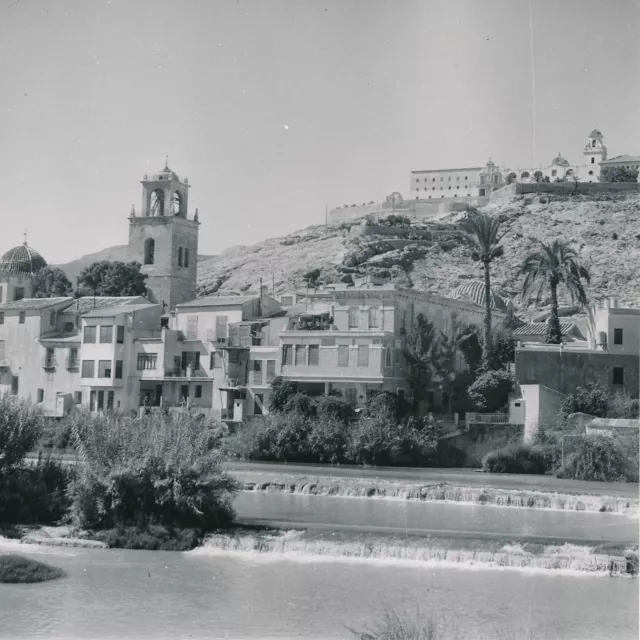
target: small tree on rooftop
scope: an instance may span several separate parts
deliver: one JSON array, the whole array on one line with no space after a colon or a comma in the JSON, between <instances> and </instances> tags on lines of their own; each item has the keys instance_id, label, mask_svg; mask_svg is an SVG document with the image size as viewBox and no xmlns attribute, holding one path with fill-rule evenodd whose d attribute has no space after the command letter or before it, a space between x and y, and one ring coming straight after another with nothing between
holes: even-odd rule
<instances>
[{"instance_id":1,"label":"small tree on rooftop","mask_svg":"<svg viewBox=\"0 0 640 640\"><path fill-rule=\"evenodd\" d=\"M490 369L491 362L492 340L491 291L491 263L504 255L504 247L500 244L506 233L507 229L500 229L505 219L471 209L467 218L462 221L461 226L464 233L462 237L471 250L471 258L482 263L484 270L485 299L484 337L482 364L484 370Z\"/></svg>"},{"instance_id":2,"label":"small tree on rooftop","mask_svg":"<svg viewBox=\"0 0 640 640\"><path fill-rule=\"evenodd\" d=\"M548 245L538 240L533 241L539 245L538 249L525 258L518 272L518 277L523 277L522 296L525 301L532 297L538 305L549 289L551 297L551 315L548 322L547 336L546 341L551 344L560 344L562 340L561 330L558 312L558 288L561 284L566 288L573 302L577 302L584 307L587 303L587 295L582 282L590 283L590 276L588 270L580 264L576 250L570 243L557 239Z\"/></svg>"}]
</instances>

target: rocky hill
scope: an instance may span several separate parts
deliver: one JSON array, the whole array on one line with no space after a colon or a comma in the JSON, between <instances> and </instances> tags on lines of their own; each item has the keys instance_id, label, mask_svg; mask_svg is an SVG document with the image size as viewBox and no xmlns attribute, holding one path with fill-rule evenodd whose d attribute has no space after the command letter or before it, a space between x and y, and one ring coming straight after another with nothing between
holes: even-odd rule
<instances>
[{"instance_id":1,"label":"rocky hill","mask_svg":"<svg viewBox=\"0 0 640 640\"><path fill-rule=\"evenodd\" d=\"M463 214L453 214L437 223L412 223L411 232L359 235L350 231L351 227L359 225L360 221L345 223L334 227L314 226L282 238L270 239L250 247L235 247L218 256L203 260L199 267L199 294L204 295L224 290L244 290L257 287L260 281L279 291L289 287L303 287L303 275L316 267L322 270L322 278L332 281L343 280L356 273L371 273L390 276L394 280L417 289L445 294L466 280L478 278L481 272L457 237L455 224ZM506 297L513 299L516 309L521 306L517 296L519 288L515 275L521 260L533 246L533 238L547 241L560 237L574 241L579 246L582 259L591 272L592 282L587 292L594 301L616 294L624 305L640 307L640 194L600 195L593 196L535 195L517 196L499 193L484 209L490 213L506 215L509 232L504 240L505 256L493 265L494 283Z\"/></svg>"}]
</instances>

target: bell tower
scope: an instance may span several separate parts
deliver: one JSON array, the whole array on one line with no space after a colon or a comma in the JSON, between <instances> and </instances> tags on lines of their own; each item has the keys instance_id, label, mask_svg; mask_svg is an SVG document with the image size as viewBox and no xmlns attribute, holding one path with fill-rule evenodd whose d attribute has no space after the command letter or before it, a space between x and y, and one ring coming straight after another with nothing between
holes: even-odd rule
<instances>
[{"instance_id":1,"label":"bell tower","mask_svg":"<svg viewBox=\"0 0 640 640\"><path fill-rule=\"evenodd\" d=\"M190 186L186 177L182 179L168 167L167 161L164 168L151 176L145 175L142 180L142 208L138 217L133 206L129 219L129 247L132 258L142 264L142 270L147 276L147 284L150 300L164 305L166 311L173 310L177 304L196 298L198 232L199 223L197 210L193 219L188 219L188 194Z\"/></svg>"},{"instance_id":2,"label":"bell tower","mask_svg":"<svg viewBox=\"0 0 640 640\"><path fill-rule=\"evenodd\" d=\"M589 135L587 143L584 148L583 152L585 159L585 176L581 176L582 181L593 182L598 180L600 173L600 167L599 163L607 159L607 150L603 142L603 134L595 128Z\"/></svg>"}]
</instances>

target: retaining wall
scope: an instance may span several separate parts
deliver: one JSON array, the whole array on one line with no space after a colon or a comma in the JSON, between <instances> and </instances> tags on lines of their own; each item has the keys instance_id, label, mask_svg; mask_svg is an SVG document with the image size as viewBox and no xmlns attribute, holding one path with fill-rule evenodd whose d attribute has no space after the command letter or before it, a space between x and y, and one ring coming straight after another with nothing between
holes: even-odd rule
<instances>
[{"instance_id":1,"label":"retaining wall","mask_svg":"<svg viewBox=\"0 0 640 640\"><path fill-rule=\"evenodd\" d=\"M576 195L574 194L586 195L640 192L640 183L622 183L586 182L568 182L566 183L517 183L511 186L514 194L551 193L569 195Z\"/></svg>"}]
</instances>

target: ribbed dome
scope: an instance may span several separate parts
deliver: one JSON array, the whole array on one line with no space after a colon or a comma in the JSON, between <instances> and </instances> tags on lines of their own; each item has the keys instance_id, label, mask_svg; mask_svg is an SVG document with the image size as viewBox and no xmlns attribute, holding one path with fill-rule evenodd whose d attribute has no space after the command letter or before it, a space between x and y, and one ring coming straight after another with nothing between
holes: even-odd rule
<instances>
[{"instance_id":1,"label":"ribbed dome","mask_svg":"<svg viewBox=\"0 0 640 640\"><path fill-rule=\"evenodd\" d=\"M152 180L171 180L180 181L179 176L168 167L168 164L165 164L164 168L156 173L152 175Z\"/></svg>"},{"instance_id":2,"label":"ribbed dome","mask_svg":"<svg viewBox=\"0 0 640 640\"><path fill-rule=\"evenodd\" d=\"M590 133L589 137L592 138L600 138L602 137L602 133L599 130L595 129Z\"/></svg>"},{"instance_id":3,"label":"ribbed dome","mask_svg":"<svg viewBox=\"0 0 640 640\"><path fill-rule=\"evenodd\" d=\"M567 166L569 166L569 162L559 153L552 161L552 165Z\"/></svg>"},{"instance_id":4,"label":"ribbed dome","mask_svg":"<svg viewBox=\"0 0 640 640\"><path fill-rule=\"evenodd\" d=\"M464 300L472 302L476 304L484 306L486 298L484 282L478 281L470 281L462 284L451 291L448 297L452 299ZM491 293L491 307L496 309L506 310L507 306L504 300L492 290Z\"/></svg>"},{"instance_id":5,"label":"ribbed dome","mask_svg":"<svg viewBox=\"0 0 640 640\"><path fill-rule=\"evenodd\" d=\"M31 274L48 265L47 263L38 252L28 246L26 242L21 245L13 248L6 252L0 260L0 272L12 274Z\"/></svg>"}]
</instances>

